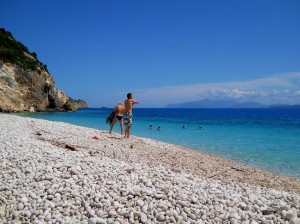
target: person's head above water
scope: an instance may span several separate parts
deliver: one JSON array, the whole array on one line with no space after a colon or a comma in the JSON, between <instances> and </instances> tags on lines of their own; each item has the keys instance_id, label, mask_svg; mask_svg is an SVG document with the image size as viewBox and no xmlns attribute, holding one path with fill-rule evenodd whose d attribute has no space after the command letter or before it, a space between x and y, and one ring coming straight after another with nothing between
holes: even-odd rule
<instances>
[{"instance_id":1,"label":"person's head above water","mask_svg":"<svg viewBox=\"0 0 300 224\"><path fill-rule=\"evenodd\" d=\"M132 99L132 93L128 93L127 96L128 99Z\"/></svg>"}]
</instances>

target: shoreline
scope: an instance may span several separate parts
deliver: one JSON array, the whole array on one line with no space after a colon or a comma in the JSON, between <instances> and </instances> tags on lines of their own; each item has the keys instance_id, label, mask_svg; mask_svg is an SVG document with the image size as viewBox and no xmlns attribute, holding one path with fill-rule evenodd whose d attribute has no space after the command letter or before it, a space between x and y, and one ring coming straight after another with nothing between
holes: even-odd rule
<instances>
[{"instance_id":1,"label":"shoreline","mask_svg":"<svg viewBox=\"0 0 300 224\"><path fill-rule=\"evenodd\" d=\"M300 168L298 160L299 156L297 150L300 143L299 130L296 123L292 125L291 120L297 121L297 113L290 111L279 117L277 112L265 113L255 109L252 113L251 110L225 111L221 109L217 109L209 112L189 110L185 112L180 110L171 111L159 109L142 109L135 112L136 118L132 133L134 135L173 144L200 151L263 170L280 175L292 177L300 179ZM101 130L109 130L109 125L105 124L106 115L111 111L98 109L90 110L84 109L75 113L53 113L19 114L22 116L43 119L53 121L60 121ZM183 129L181 125L188 121L187 129ZM120 134L120 128L118 124L114 131ZM190 121L185 119L183 114L189 114ZM163 127L161 132L155 131L158 126ZM150 118L152 115L159 116L159 120ZM148 124L151 124L156 128L150 129ZM199 128L200 124L202 125L202 129ZM230 117L234 114L235 118Z\"/></svg>"},{"instance_id":2,"label":"shoreline","mask_svg":"<svg viewBox=\"0 0 300 224\"><path fill-rule=\"evenodd\" d=\"M297 219L297 214L300 210L300 179L278 175L212 155L183 147L145 138L133 136L127 141L121 135L114 133L110 134L106 131L82 127L60 122L53 122L44 120L0 114L2 128L0 137L1 143L1 183L9 183L0 187L5 196L0 196L0 222L4 215L7 222L13 220L17 217L23 221L29 221L42 220L50 223L54 216L56 220L70 221L76 223L105 223L110 220L128 223L136 221L143 223L177 221L194 223L198 220L208 223L213 218L213 222L228 223L224 220L230 220L234 223L246 220L262 222L267 219L266 212L275 221ZM65 183L67 190L62 189L50 181L54 181L58 183ZM64 200L71 202L66 212L66 206L62 205ZM46 207L41 214L35 211L41 206ZM38 182L44 183L39 191ZM223 208L216 208L215 201ZM102 203L100 209L94 204ZM60 189L58 194L52 189ZM20 176L24 181L19 184ZM134 192L138 187L140 193ZM11 174L11 170L15 170L15 174ZM32 205L34 199L37 206ZM205 214L200 213L204 208ZM95 135L99 140L93 139ZM165 210L165 205L170 210ZM3 205L6 200L7 206Z\"/></svg>"}]
</instances>

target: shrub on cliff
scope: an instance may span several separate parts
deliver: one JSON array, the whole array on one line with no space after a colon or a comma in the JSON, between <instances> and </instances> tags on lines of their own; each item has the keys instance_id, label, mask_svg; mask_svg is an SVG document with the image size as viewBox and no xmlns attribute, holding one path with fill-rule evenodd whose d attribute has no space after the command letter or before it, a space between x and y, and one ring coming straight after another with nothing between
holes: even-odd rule
<instances>
[{"instance_id":1,"label":"shrub on cliff","mask_svg":"<svg viewBox=\"0 0 300 224\"><path fill-rule=\"evenodd\" d=\"M44 68L47 72L47 66L40 62L37 58L37 54L34 52L29 52L28 48L14 38L12 34L4 29L5 28L0 28L0 60L3 60L2 61L20 66L25 70L30 70L35 71L40 67Z\"/></svg>"}]
</instances>

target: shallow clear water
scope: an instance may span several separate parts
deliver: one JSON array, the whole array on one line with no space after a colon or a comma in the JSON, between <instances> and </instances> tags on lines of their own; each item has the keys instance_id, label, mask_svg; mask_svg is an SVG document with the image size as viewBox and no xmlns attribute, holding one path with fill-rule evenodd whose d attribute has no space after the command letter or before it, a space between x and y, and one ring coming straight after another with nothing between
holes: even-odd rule
<instances>
[{"instance_id":1,"label":"shallow clear water","mask_svg":"<svg viewBox=\"0 0 300 224\"><path fill-rule=\"evenodd\" d=\"M188 147L224 157L273 172L281 174L300 178L300 110L280 109L164 109L139 109L135 108L133 112L134 114L133 125L131 133L135 135L159 140ZM108 130L109 126L104 122L112 109L83 109L76 112L69 113L36 113L18 114L22 116L31 117L55 121L61 121L83 126ZM119 123L116 123L113 132L120 132ZM153 124L153 129L149 129L149 124ZM161 127L161 131L155 130L159 126ZM186 129L181 128L186 124Z\"/></svg>"}]
</instances>

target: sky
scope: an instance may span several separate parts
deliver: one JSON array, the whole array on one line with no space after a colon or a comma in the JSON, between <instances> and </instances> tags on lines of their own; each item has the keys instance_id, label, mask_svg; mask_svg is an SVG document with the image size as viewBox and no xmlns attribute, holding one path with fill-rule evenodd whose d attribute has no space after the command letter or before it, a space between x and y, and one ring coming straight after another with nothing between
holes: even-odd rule
<instances>
[{"instance_id":1,"label":"sky","mask_svg":"<svg viewBox=\"0 0 300 224\"><path fill-rule=\"evenodd\" d=\"M124 101L128 92L132 92L135 99L140 101L139 107L164 107L168 104L209 99L233 99L240 102L253 101L265 104L300 104L300 1L296 0L283 1L279 0L184 0L180 1L176 0L109 0L42 0L0 0L0 26L11 32L16 39L24 44L32 52L36 52L40 61L46 64L59 89L63 90L69 97L86 100L90 107L112 107L120 101Z\"/></svg>"}]
</instances>

